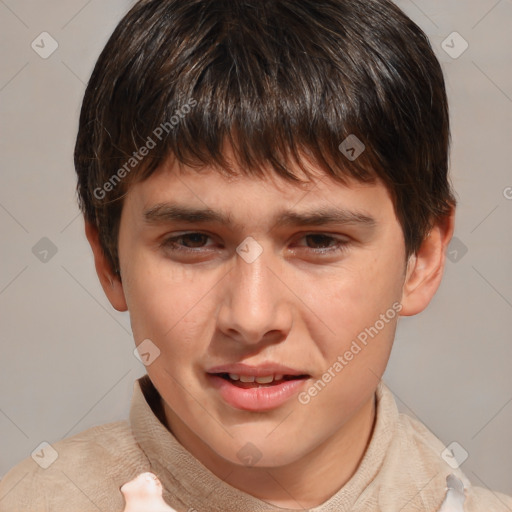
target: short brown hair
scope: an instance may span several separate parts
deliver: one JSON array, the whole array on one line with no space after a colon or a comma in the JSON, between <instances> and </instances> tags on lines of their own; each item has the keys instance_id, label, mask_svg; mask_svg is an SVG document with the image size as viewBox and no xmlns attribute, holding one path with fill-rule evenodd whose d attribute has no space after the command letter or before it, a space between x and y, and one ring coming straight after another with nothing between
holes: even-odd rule
<instances>
[{"instance_id":1,"label":"short brown hair","mask_svg":"<svg viewBox=\"0 0 512 512\"><path fill-rule=\"evenodd\" d=\"M75 151L79 203L86 220L98 226L100 243L113 269L118 270L117 240L123 199L131 184L147 179L162 161L172 155L180 162L191 166L214 165L220 172L231 173L221 149L227 140L233 145L242 173L262 177L264 167L293 182L302 181L289 168L295 162L309 179L300 155L308 154L323 172L344 184L349 177L369 184L380 178L389 191L405 238L406 256L415 253L435 221L448 214L456 203L448 178L449 144L449 115L443 73L425 33L389 0L140 0L122 19L99 57L84 96ZM338 147L348 135L355 135L366 147L360 156L352 161Z\"/></svg>"}]
</instances>

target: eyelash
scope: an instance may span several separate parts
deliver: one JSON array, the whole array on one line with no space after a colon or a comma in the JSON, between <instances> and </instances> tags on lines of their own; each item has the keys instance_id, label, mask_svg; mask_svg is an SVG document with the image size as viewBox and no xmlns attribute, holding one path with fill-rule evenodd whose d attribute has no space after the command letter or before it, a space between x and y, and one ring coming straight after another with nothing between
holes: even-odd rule
<instances>
[{"instance_id":1,"label":"eyelash","mask_svg":"<svg viewBox=\"0 0 512 512\"><path fill-rule=\"evenodd\" d=\"M198 254L204 247L194 248L183 247L176 242L192 235L200 235L210 239L211 236L205 233L197 232L189 232L176 236L170 237L164 240L161 245L166 249L178 253ZM304 247L311 250L318 255L326 254L330 255L342 252L346 250L349 242L324 233L315 232L306 234L301 238L312 237L322 237L328 243L333 241L337 243L334 247L317 249Z\"/></svg>"}]
</instances>

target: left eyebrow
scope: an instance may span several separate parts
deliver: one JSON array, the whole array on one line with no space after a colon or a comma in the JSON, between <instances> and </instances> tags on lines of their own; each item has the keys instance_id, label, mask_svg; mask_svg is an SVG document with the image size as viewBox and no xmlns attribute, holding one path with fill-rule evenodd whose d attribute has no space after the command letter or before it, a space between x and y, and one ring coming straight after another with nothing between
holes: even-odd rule
<instances>
[{"instance_id":1,"label":"left eyebrow","mask_svg":"<svg viewBox=\"0 0 512 512\"><path fill-rule=\"evenodd\" d=\"M302 226L343 225L360 225L369 228L374 228L377 224L376 219L365 212L328 207L321 207L309 211L297 212L288 210L281 212L273 218L273 227ZM170 203L160 203L144 211L143 216L146 224L168 223L172 222L199 223L216 223L233 227L234 223L231 215L216 211L209 208L196 208Z\"/></svg>"},{"instance_id":2,"label":"left eyebrow","mask_svg":"<svg viewBox=\"0 0 512 512\"><path fill-rule=\"evenodd\" d=\"M301 225L308 226L333 225L344 225L349 224L365 226L369 228L374 228L377 224L376 219L365 212L353 211L335 208L320 208L312 211L300 212L286 211L280 214L275 221L277 226L297 226Z\"/></svg>"}]
</instances>

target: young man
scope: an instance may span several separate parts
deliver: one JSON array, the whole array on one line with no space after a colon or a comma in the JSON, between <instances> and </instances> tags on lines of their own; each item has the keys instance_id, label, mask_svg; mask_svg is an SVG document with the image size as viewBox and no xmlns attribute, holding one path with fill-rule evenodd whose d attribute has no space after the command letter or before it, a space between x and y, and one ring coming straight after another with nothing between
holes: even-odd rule
<instances>
[{"instance_id":1,"label":"young man","mask_svg":"<svg viewBox=\"0 0 512 512\"><path fill-rule=\"evenodd\" d=\"M392 394L380 380L388 361L399 316L421 313L438 289L445 264L445 250L454 230L455 200L447 177L449 138L448 108L442 71L424 33L391 2L383 0L140 0L121 21L99 59L85 93L75 154L80 204L99 279L114 309L129 312L135 341L148 373L135 383L129 421L99 426L54 444L58 458L45 470L27 458L0 482L0 511L25 510L135 511L141 472L158 476L164 501L176 511L250 512L294 510L335 511L512 511L512 498L472 486L461 470L441 457L445 446L418 421L398 413Z\"/></svg>"}]
</instances>

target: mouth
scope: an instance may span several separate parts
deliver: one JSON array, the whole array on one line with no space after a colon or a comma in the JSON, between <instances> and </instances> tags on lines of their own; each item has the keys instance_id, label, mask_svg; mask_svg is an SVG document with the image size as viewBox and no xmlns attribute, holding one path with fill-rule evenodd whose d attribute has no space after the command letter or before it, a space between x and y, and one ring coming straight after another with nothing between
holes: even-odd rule
<instances>
[{"instance_id":1,"label":"mouth","mask_svg":"<svg viewBox=\"0 0 512 512\"><path fill-rule=\"evenodd\" d=\"M242 375L223 372L211 373L206 373L210 385L219 395L224 402L235 409L254 412L265 412L282 406L303 389L310 377L306 374L294 375L274 374L255 376Z\"/></svg>"},{"instance_id":2,"label":"mouth","mask_svg":"<svg viewBox=\"0 0 512 512\"><path fill-rule=\"evenodd\" d=\"M252 376L247 376L223 372L211 374L221 378L229 382L233 385L239 388L246 389L277 386L287 381L307 379L310 376L305 374L301 375L286 375L278 374L258 377Z\"/></svg>"}]
</instances>

